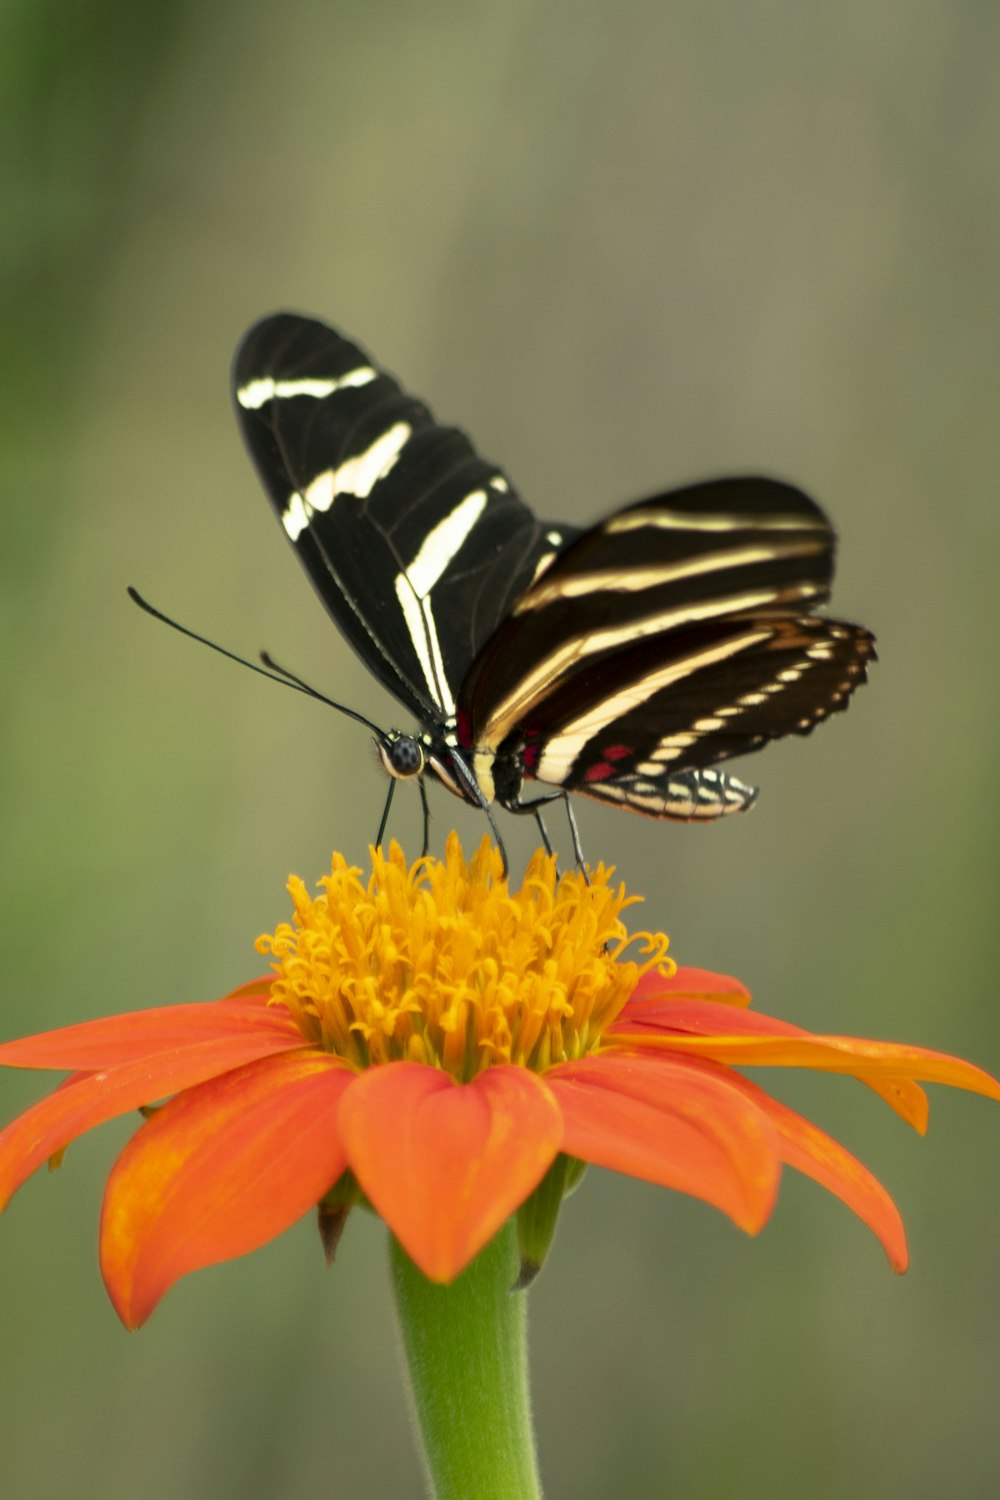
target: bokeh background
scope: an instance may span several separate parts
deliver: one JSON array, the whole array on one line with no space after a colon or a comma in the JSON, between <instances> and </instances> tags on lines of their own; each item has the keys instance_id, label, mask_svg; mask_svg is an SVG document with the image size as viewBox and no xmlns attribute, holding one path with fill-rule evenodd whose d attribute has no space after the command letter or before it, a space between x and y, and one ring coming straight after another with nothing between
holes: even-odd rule
<instances>
[{"instance_id":1,"label":"bokeh background","mask_svg":"<svg viewBox=\"0 0 1000 1500\"><path fill-rule=\"evenodd\" d=\"M502 464L541 513L581 521L669 485L722 472L761 470L800 482L830 510L842 538L835 610L877 630L881 660L847 716L745 764L764 791L753 816L708 829L660 825L581 804L586 849L616 862L682 959L740 973L765 1009L813 1028L896 1037L967 1054L1000 1071L996 984L998 681L998 238L1000 231L1000 12L986 0L848 0L836 5L609 0L387 3L8 0L0 20L3 133L2 747L3 1033L11 1035L113 1010L213 996L258 970L251 939L286 915L285 875L319 876L334 844L360 860L376 828L385 786L363 730L156 627L126 601L129 581L192 626L251 656L262 646L325 690L387 724L400 716L329 624L277 528L241 448L229 407L227 362L245 326L283 305L338 323ZM894 1191L912 1234L913 1269L894 1279L869 1233L812 1184L787 1179L772 1223L752 1242L704 1206L595 1171L567 1208L550 1265L530 1296L541 1463L550 1497L984 1497L1000 1490L999 1113L981 1099L938 1092L923 1143L857 1085L764 1075L766 1082L848 1142ZM414 1497L423 1493L396 1368L383 1228L357 1214L329 1275L311 1222L247 1259L181 1283L139 1336L122 1333L101 1290L94 1253L101 1182L130 1122L74 1146L62 1171L26 1185L0 1232L0 1472L6 1496ZM442 793L434 799L437 839L455 818L469 840L483 827ZM418 851L418 799L400 794L391 830ZM4 1116L38 1094L37 1078L3 1078ZM512 825L512 856L524 861L531 829Z\"/></svg>"}]
</instances>

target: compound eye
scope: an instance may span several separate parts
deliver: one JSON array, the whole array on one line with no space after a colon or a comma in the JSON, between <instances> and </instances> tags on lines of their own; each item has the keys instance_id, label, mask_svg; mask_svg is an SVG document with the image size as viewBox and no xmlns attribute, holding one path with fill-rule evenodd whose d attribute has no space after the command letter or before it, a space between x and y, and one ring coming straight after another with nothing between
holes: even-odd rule
<instances>
[{"instance_id":1,"label":"compound eye","mask_svg":"<svg viewBox=\"0 0 1000 1500\"><path fill-rule=\"evenodd\" d=\"M399 779L406 779L420 774L424 768L425 758L423 748L418 740L408 735L400 735L394 738L381 740L378 745L379 753L384 767L390 776Z\"/></svg>"}]
</instances>

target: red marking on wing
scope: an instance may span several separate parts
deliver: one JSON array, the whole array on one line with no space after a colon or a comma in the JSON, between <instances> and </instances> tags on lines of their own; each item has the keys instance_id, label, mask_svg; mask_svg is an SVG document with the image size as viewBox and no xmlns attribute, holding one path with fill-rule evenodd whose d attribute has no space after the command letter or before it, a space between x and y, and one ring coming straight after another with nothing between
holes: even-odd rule
<instances>
[{"instance_id":1,"label":"red marking on wing","mask_svg":"<svg viewBox=\"0 0 1000 1500\"><path fill-rule=\"evenodd\" d=\"M584 774L584 780L588 782L600 781L612 776L615 774L615 768L611 763L604 761L595 764L588 768Z\"/></svg>"}]
</instances>

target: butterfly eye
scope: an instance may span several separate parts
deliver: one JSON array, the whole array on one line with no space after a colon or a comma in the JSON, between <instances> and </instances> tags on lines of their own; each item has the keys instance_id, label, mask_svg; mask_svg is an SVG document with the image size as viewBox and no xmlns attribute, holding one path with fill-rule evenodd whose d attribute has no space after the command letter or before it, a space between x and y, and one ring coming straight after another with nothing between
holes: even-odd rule
<instances>
[{"instance_id":1,"label":"butterfly eye","mask_svg":"<svg viewBox=\"0 0 1000 1500\"><path fill-rule=\"evenodd\" d=\"M423 771L425 764L425 754L422 746L416 738L409 735L399 734L392 737L387 736L376 743L383 767L390 776L397 779L407 779L418 775Z\"/></svg>"}]
</instances>

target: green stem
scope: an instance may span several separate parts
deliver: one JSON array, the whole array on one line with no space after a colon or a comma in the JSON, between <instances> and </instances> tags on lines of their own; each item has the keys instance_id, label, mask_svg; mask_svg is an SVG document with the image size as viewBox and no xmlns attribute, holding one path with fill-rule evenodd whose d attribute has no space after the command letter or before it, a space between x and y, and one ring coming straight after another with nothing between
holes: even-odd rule
<instances>
[{"instance_id":1,"label":"green stem","mask_svg":"<svg viewBox=\"0 0 1000 1500\"><path fill-rule=\"evenodd\" d=\"M431 1495L437 1500L541 1500L528 1398L525 1295L511 1293L519 1267L515 1224L510 1221L455 1282L443 1287L427 1280L394 1239L392 1243L392 1271L414 1417L419 1432Z\"/></svg>"}]
</instances>

